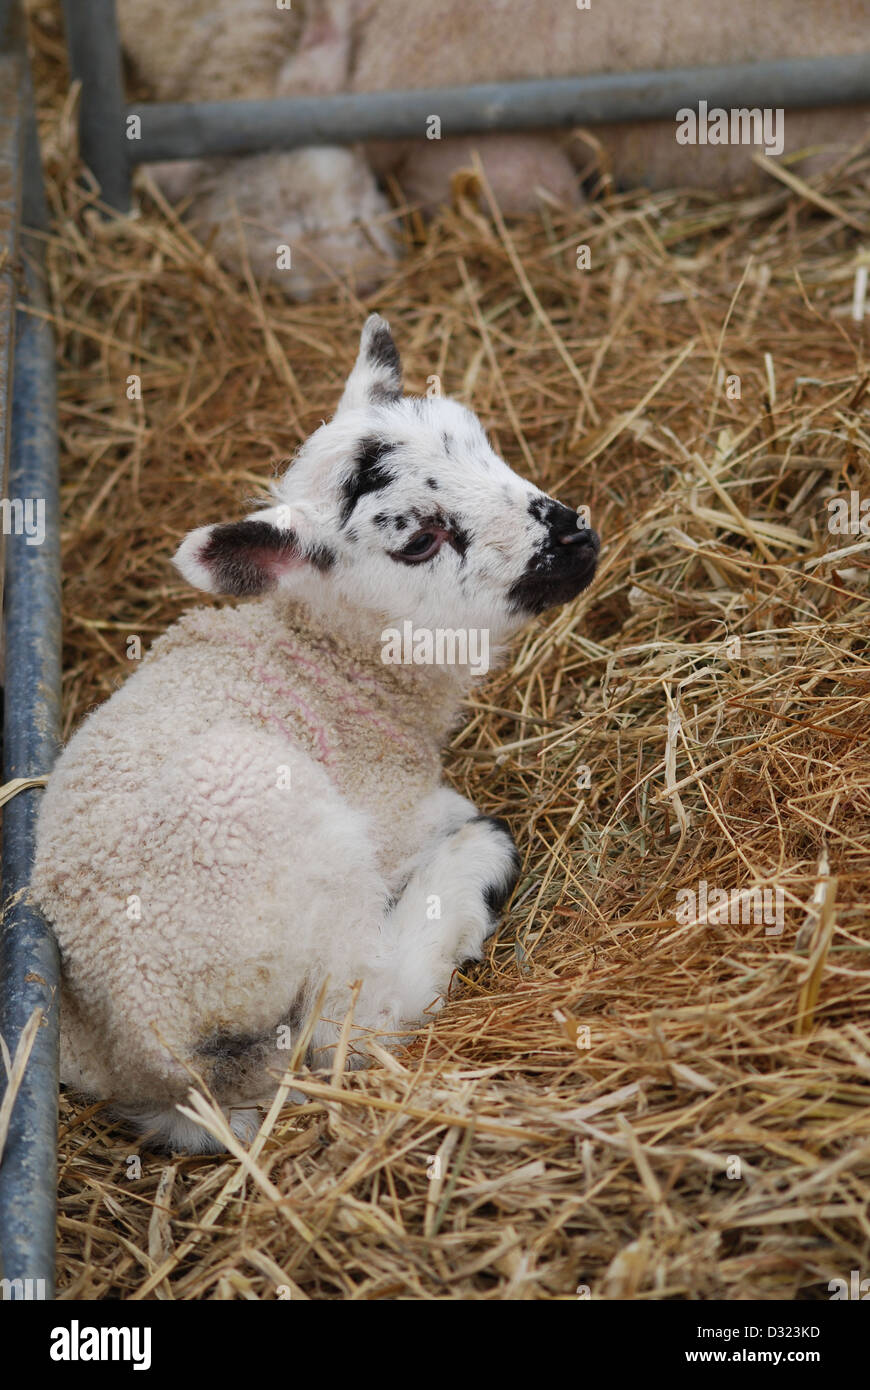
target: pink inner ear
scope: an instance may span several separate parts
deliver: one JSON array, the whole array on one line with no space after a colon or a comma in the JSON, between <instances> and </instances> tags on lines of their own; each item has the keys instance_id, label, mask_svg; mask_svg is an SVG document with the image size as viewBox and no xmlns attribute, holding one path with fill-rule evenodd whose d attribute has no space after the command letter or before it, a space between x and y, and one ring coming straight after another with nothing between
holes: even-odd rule
<instances>
[{"instance_id":1,"label":"pink inner ear","mask_svg":"<svg viewBox=\"0 0 870 1390\"><path fill-rule=\"evenodd\" d=\"M282 554L268 548L258 548L249 552L250 563L263 572L276 580L282 575L301 567L303 560L297 553L289 552Z\"/></svg>"},{"instance_id":2,"label":"pink inner ear","mask_svg":"<svg viewBox=\"0 0 870 1390\"><path fill-rule=\"evenodd\" d=\"M241 596L260 594L277 583L282 576L305 565L309 557L299 554L298 539L294 532L251 519L211 527L199 555L199 564L212 575L214 591Z\"/></svg>"}]
</instances>

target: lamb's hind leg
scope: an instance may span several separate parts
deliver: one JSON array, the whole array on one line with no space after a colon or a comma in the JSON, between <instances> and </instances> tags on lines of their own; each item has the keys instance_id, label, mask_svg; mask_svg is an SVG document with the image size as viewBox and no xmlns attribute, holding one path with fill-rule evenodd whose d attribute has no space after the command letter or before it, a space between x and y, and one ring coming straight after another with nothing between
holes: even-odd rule
<instances>
[{"instance_id":1,"label":"lamb's hind leg","mask_svg":"<svg viewBox=\"0 0 870 1390\"><path fill-rule=\"evenodd\" d=\"M357 1022L392 1030L422 1020L426 1012L443 1001L454 968L463 961L480 959L484 941L496 928L498 916L516 882L520 861L510 832L504 822L476 814L458 828L446 834L434 848L418 857L402 893L387 915L383 926L382 945L367 974L360 996Z\"/></svg>"}]
</instances>

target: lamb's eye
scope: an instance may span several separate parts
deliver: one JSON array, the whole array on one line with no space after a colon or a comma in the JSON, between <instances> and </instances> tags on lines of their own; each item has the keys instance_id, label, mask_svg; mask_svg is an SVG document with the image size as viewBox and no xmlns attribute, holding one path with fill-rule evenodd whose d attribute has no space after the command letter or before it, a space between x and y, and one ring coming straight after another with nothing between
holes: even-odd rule
<instances>
[{"instance_id":1,"label":"lamb's eye","mask_svg":"<svg viewBox=\"0 0 870 1390\"><path fill-rule=\"evenodd\" d=\"M400 551L396 552L393 557L407 563L418 563L426 561L434 557L440 549L444 539L444 533L436 530L424 530L415 534Z\"/></svg>"}]
</instances>

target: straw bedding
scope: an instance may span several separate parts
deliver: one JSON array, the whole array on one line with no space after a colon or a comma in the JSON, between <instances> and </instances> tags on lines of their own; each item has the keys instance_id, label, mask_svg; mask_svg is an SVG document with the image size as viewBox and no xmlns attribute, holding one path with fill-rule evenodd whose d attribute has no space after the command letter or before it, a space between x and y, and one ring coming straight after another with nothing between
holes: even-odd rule
<instances>
[{"instance_id":1,"label":"straw bedding","mask_svg":"<svg viewBox=\"0 0 870 1390\"><path fill-rule=\"evenodd\" d=\"M400 206L395 224L409 254L375 302L394 324L412 392L432 375L479 412L503 456L570 505L587 504L605 543L598 579L587 595L531 625L504 667L479 689L445 758L449 779L487 812L508 817L525 861L512 906L483 963L455 980L450 1004L412 1046L363 1073L302 1079L312 1104L273 1112L250 1155L163 1159L130 1143L100 1107L61 1099L59 1265L63 1298L320 1299L828 1298L827 1281L870 1265L870 931L868 537L828 532L828 496L869 493L870 367L852 304L856 270L868 261L870 156L865 148L810 188L771 176L763 195L724 202L709 194L616 194L605 181L590 207L569 217L555 208L508 228L470 177L431 227ZM132 220L102 219L77 164L54 10L39 6L34 31L54 227L48 250L59 360L64 519L66 732L129 673L128 637L148 642L193 601L167 560L192 525L235 517L270 472L334 407L366 307L345 288L301 308L221 270L143 183ZM782 907L782 930L737 908L728 922L686 920L680 904L700 886L763 890ZM578 245L590 246L591 270L576 269ZM142 400L127 399L130 376L141 376Z\"/></svg>"}]
</instances>

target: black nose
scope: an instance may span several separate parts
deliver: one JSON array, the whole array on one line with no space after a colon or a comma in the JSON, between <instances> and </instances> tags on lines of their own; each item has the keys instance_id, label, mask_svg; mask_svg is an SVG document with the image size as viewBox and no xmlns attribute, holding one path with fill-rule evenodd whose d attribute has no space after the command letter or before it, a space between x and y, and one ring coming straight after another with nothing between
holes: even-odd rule
<instances>
[{"instance_id":1,"label":"black nose","mask_svg":"<svg viewBox=\"0 0 870 1390\"><path fill-rule=\"evenodd\" d=\"M577 512L563 504L552 501L547 511L546 520L550 533L550 540L560 545L591 547L596 554L600 546L599 537L589 526L585 525Z\"/></svg>"},{"instance_id":2,"label":"black nose","mask_svg":"<svg viewBox=\"0 0 870 1390\"><path fill-rule=\"evenodd\" d=\"M600 543L597 535L590 527L584 526L578 528L575 523L575 528L571 533L558 533L558 541L560 545L590 546L597 551Z\"/></svg>"}]
</instances>

